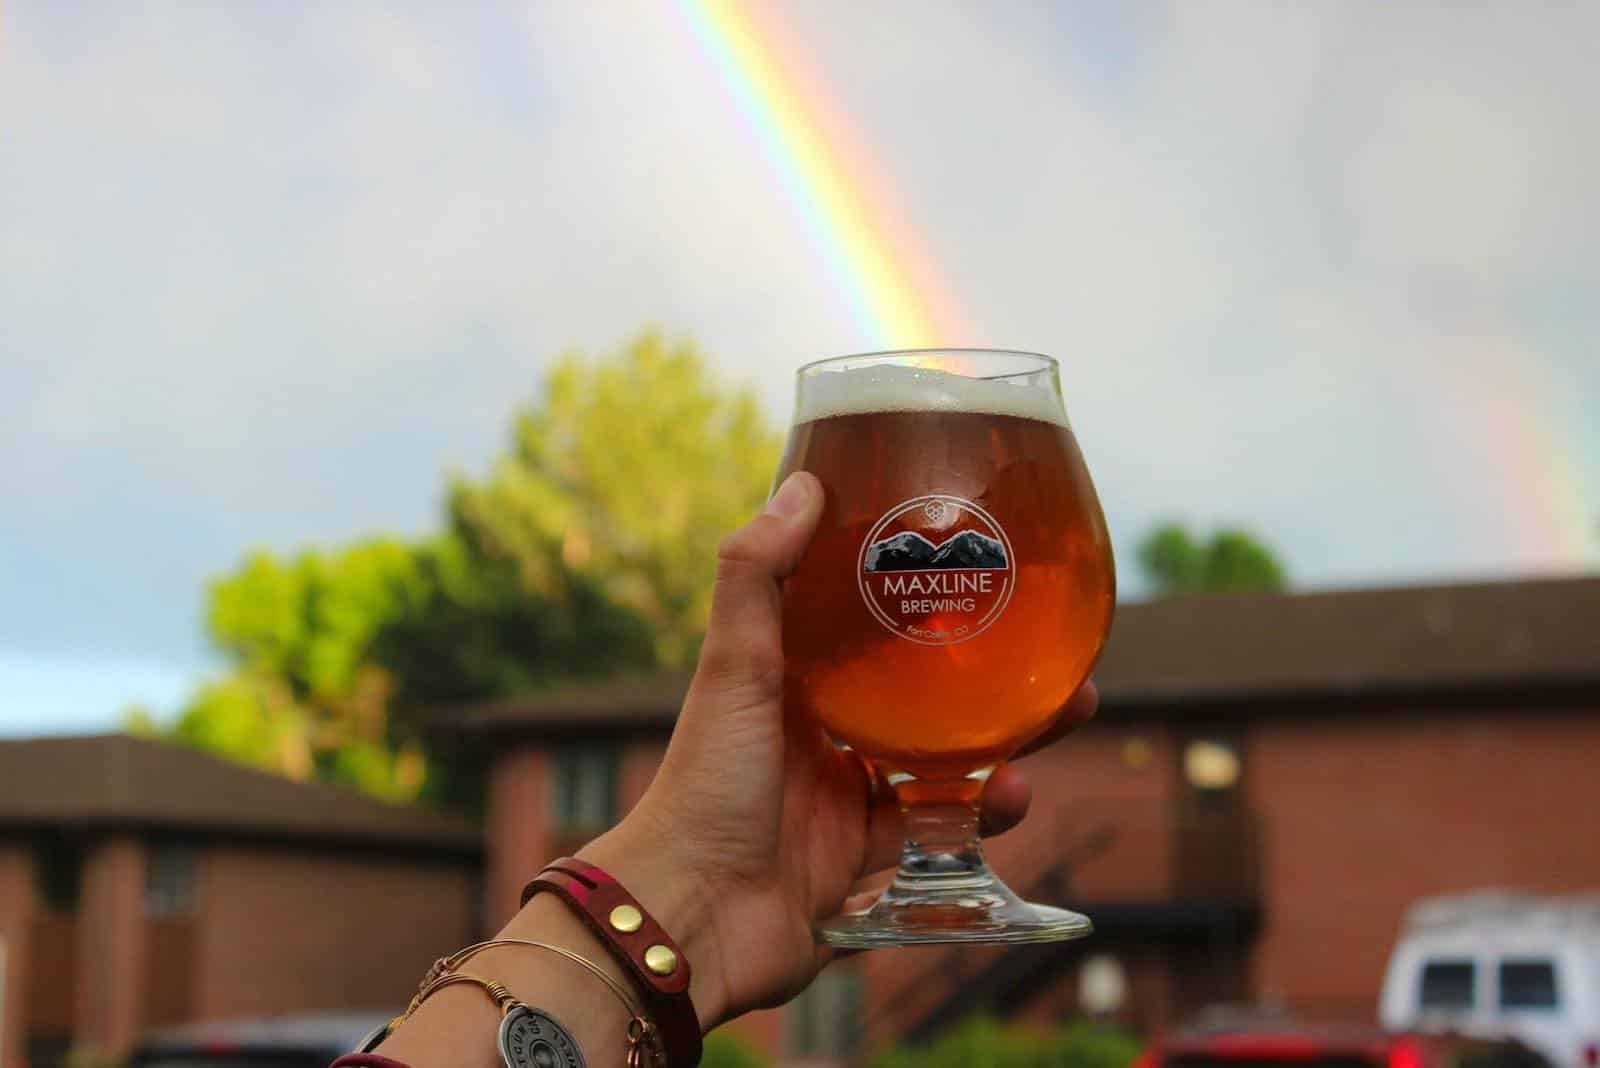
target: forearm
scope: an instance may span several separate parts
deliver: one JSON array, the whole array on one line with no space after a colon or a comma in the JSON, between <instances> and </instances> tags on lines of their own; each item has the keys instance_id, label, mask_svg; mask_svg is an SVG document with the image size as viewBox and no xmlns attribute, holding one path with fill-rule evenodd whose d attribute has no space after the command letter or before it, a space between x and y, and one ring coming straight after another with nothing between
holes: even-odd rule
<instances>
[{"instance_id":1,"label":"forearm","mask_svg":"<svg viewBox=\"0 0 1600 1068\"><path fill-rule=\"evenodd\" d=\"M691 994L704 1027L714 1026L725 1012L709 908L701 889L686 879L655 832L633 819L585 848L579 855L617 877L672 936L692 966ZM474 955L457 969L504 985L519 1001L553 1016L572 1036L590 1064L622 1064L626 1049L627 1010L603 981L582 966L546 949L516 945L490 947ZM377 1051L415 1068L450 1066L493 1068L502 1063L495 1042L501 1013L484 990L461 983L437 991ZM637 999L637 987L586 926L555 894L537 894L495 937L548 943L571 951L595 964Z\"/></svg>"}]
</instances>

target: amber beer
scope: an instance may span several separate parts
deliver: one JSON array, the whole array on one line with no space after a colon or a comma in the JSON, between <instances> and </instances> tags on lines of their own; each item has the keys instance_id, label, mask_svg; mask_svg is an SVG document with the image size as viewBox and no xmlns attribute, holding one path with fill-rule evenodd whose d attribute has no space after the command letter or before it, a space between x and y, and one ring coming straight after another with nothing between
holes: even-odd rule
<instances>
[{"instance_id":1,"label":"amber beer","mask_svg":"<svg viewBox=\"0 0 1600 1068\"><path fill-rule=\"evenodd\" d=\"M1056 394L899 368L880 368L854 382L837 372L801 396L779 476L801 469L816 475L827 491L822 523L784 593L787 701L820 721L832 737L893 770L924 780L960 778L1005 759L1043 730L1088 674L1106 636L1114 600L1114 579L1106 526L1080 453Z\"/></svg>"}]
</instances>

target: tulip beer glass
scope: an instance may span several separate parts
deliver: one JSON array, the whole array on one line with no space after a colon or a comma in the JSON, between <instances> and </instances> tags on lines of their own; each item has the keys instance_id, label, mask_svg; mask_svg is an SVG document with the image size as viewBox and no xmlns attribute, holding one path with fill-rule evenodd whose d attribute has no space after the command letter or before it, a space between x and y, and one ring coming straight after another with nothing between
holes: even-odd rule
<instances>
[{"instance_id":1,"label":"tulip beer glass","mask_svg":"<svg viewBox=\"0 0 1600 1068\"><path fill-rule=\"evenodd\" d=\"M826 490L819 528L784 592L785 700L791 714L812 716L834 741L868 760L896 795L906 817L906 841L895 881L871 909L825 921L816 934L827 945L862 947L939 942L1041 942L1080 937L1092 929L1087 917L1022 901L987 868L978 843L977 806L983 784L996 767L1045 730L1088 675L1108 632L1114 603L1114 572L1103 515L1064 412L1055 360L1041 355L983 350L927 350L842 357L809 364L798 372L796 412L779 475L809 470Z\"/></svg>"}]
</instances>

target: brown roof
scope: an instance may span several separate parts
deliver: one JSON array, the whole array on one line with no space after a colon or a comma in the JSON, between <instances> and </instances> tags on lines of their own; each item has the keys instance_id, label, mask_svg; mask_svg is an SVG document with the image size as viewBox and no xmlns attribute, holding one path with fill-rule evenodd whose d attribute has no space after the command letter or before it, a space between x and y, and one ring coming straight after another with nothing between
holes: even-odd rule
<instances>
[{"instance_id":1,"label":"brown roof","mask_svg":"<svg viewBox=\"0 0 1600 1068\"><path fill-rule=\"evenodd\" d=\"M670 725L687 691L691 673L685 672L645 676L625 677L592 684L564 686L541 693L472 706L440 717L437 722L440 728L490 732L534 724L580 728L631 728Z\"/></svg>"},{"instance_id":2,"label":"brown roof","mask_svg":"<svg viewBox=\"0 0 1600 1068\"><path fill-rule=\"evenodd\" d=\"M1199 595L1120 605L1109 644L1094 676L1109 706L1178 705L1293 697L1332 698L1386 694L1600 686L1600 576L1292 594ZM670 675L567 688L458 711L440 720L442 726L484 733L528 728L669 727L687 687L688 675Z\"/></svg>"},{"instance_id":3,"label":"brown roof","mask_svg":"<svg viewBox=\"0 0 1600 1068\"><path fill-rule=\"evenodd\" d=\"M1600 577L1356 590L1292 595L1216 595L1175 598L1120 608L1112 637L1095 676L1108 703L1168 703L1296 697L1334 697L1375 694L1600 686Z\"/></svg>"},{"instance_id":4,"label":"brown roof","mask_svg":"<svg viewBox=\"0 0 1600 1068\"><path fill-rule=\"evenodd\" d=\"M285 838L379 841L399 846L474 851L481 847L481 831L466 821L424 809L388 804L351 791L321 783L300 783L232 764L185 746L122 735L101 735L0 741L0 827L116 827L264 835Z\"/></svg>"}]
</instances>

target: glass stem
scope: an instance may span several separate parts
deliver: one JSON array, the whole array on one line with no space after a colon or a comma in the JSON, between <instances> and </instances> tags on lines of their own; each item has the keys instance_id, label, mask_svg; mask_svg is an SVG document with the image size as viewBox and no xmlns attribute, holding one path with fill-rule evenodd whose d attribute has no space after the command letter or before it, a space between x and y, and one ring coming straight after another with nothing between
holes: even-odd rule
<instances>
[{"instance_id":1,"label":"glass stem","mask_svg":"<svg viewBox=\"0 0 1600 1068\"><path fill-rule=\"evenodd\" d=\"M948 783L909 781L895 786L905 820L905 841L900 868L891 891L896 897L903 893L918 895L961 894L986 886L993 880L984 859L980 843L978 802L983 782L969 779Z\"/></svg>"}]
</instances>

